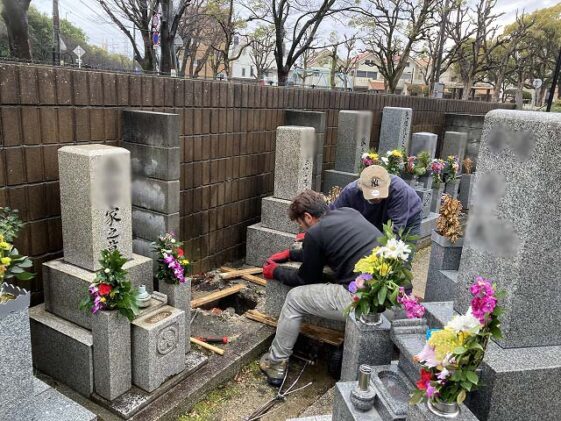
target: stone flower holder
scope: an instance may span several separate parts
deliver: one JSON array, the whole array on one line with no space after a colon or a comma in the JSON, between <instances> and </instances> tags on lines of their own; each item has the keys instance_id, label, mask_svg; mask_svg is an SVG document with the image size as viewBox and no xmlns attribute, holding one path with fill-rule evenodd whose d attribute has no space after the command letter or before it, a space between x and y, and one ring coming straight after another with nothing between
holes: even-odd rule
<instances>
[{"instance_id":1,"label":"stone flower holder","mask_svg":"<svg viewBox=\"0 0 561 421\"><path fill-rule=\"evenodd\" d=\"M159 282L159 292L165 294L168 298L168 303L169 305L185 312L185 352L188 353L191 349L190 335L191 305L191 278L187 278L186 282L182 284L172 284L162 281Z\"/></svg>"},{"instance_id":2,"label":"stone flower holder","mask_svg":"<svg viewBox=\"0 0 561 421\"><path fill-rule=\"evenodd\" d=\"M98 312L92 319L93 355L94 377L94 391L100 396L111 401L118 397L130 389L132 384L131 341L131 325L128 319L116 310Z\"/></svg>"},{"instance_id":3,"label":"stone flower holder","mask_svg":"<svg viewBox=\"0 0 561 421\"><path fill-rule=\"evenodd\" d=\"M360 320L357 321L353 312L349 316L346 322L341 381L353 381L357 380L357 374L360 365L365 364L370 366L385 365L390 364L392 355L393 347L390 337L390 331L391 325L388 319L381 313L378 322L366 323Z\"/></svg>"},{"instance_id":4,"label":"stone flower holder","mask_svg":"<svg viewBox=\"0 0 561 421\"><path fill-rule=\"evenodd\" d=\"M447 301L453 299L455 285L450 277L459 268L463 247L463 238L459 238L454 244L447 238L439 234L433 230L431 237L432 242L430 259L424 299L427 301Z\"/></svg>"},{"instance_id":5,"label":"stone flower holder","mask_svg":"<svg viewBox=\"0 0 561 421\"><path fill-rule=\"evenodd\" d=\"M437 186L436 184L432 184L432 189L431 208L431 212L440 213L441 199L442 195L444 192L445 187L444 183L441 183Z\"/></svg>"},{"instance_id":6,"label":"stone flower holder","mask_svg":"<svg viewBox=\"0 0 561 421\"><path fill-rule=\"evenodd\" d=\"M16 297L0 304L0 419L9 419L4 417L13 407L24 406L28 399L33 397L33 380L31 350L30 327L28 312L30 301L30 294L25 290L9 284L0 284L0 291Z\"/></svg>"},{"instance_id":7,"label":"stone flower holder","mask_svg":"<svg viewBox=\"0 0 561 421\"><path fill-rule=\"evenodd\" d=\"M465 210L469 209L471 199L472 191L475 179L475 174L462 174L459 187L459 196L458 198L462 204L463 209Z\"/></svg>"},{"instance_id":8,"label":"stone flower holder","mask_svg":"<svg viewBox=\"0 0 561 421\"><path fill-rule=\"evenodd\" d=\"M456 180L450 181L445 184L444 193L448 194L454 198L455 199L456 199L458 195L459 185L460 183L458 179L454 179Z\"/></svg>"},{"instance_id":9,"label":"stone flower holder","mask_svg":"<svg viewBox=\"0 0 561 421\"><path fill-rule=\"evenodd\" d=\"M448 419L453 419L457 421L475 421L479 419L463 404L458 406L459 412L455 415L449 414L443 415L439 415L431 410L429 406L430 405L434 407L434 404L430 404L428 403L420 403L409 407L409 412L408 410L406 421L438 421Z\"/></svg>"}]
</instances>

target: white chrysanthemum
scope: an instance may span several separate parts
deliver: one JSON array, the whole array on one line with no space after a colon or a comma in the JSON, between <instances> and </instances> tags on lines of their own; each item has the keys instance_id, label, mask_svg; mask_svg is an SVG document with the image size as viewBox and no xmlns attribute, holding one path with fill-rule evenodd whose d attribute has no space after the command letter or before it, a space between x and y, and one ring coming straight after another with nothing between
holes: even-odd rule
<instances>
[{"instance_id":1,"label":"white chrysanthemum","mask_svg":"<svg viewBox=\"0 0 561 421\"><path fill-rule=\"evenodd\" d=\"M361 157L363 159L365 159L369 157L369 154L367 153L363 153Z\"/></svg>"},{"instance_id":2,"label":"white chrysanthemum","mask_svg":"<svg viewBox=\"0 0 561 421\"><path fill-rule=\"evenodd\" d=\"M400 240L392 239L387 242L386 246L381 247L377 253L378 256L385 258L407 260L411 252L410 247Z\"/></svg>"},{"instance_id":3,"label":"white chrysanthemum","mask_svg":"<svg viewBox=\"0 0 561 421\"><path fill-rule=\"evenodd\" d=\"M384 164L388 164L389 161L387 157L381 157L381 159Z\"/></svg>"},{"instance_id":4,"label":"white chrysanthemum","mask_svg":"<svg viewBox=\"0 0 561 421\"><path fill-rule=\"evenodd\" d=\"M474 334L478 333L481 327L480 321L472 315L471 306L468 311L465 315L458 315L454 317L451 321L449 321L446 327L452 330L456 333L463 332L470 332Z\"/></svg>"}]
</instances>

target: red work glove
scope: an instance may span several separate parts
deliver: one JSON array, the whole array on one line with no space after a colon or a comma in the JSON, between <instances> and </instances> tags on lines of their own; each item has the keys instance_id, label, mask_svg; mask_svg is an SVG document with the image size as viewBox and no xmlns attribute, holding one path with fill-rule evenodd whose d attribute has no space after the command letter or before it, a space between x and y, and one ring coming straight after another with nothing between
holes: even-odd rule
<instances>
[{"instance_id":1,"label":"red work glove","mask_svg":"<svg viewBox=\"0 0 561 421\"><path fill-rule=\"evenodd\" d=\"M283 263L289 260L290 258L290 251L287 249L280 252L274 254L267 260L270 260L277 263Z\"/></svg>"},{"instance_id":2,"label":"red work glove","mask_svg":"<svg viewBox=\"0 0 561 421\"><path fill-rule=\"evenodd\" d=\"M265 265L263 265L263 276L267 279L274 279L274 271L278 265L277 264L277 263L269 259L268 259Z\"/></svg>"},{"instance_id":3,"label":"red work glove","mask_svg":"<svg viewBox=\"0 0 561 421\"><path fill-rule=\"evenodd\" d=\"M304 241L304 240L306 233L300 233L296 235L295 241L298 242Z\"/></svg>"}]
</instances>

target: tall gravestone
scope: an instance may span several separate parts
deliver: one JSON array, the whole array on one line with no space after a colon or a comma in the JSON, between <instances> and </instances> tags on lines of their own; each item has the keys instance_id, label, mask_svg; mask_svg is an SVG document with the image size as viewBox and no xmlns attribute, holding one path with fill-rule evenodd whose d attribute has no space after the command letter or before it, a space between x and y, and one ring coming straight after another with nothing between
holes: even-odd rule
<instances>
[{"instance_id":1,"label":"tall gravestone","mask_svg":"<svg viewBox=\"0 0 561 421\"><path fill-rule=\"evenodd\" d=\"M156 257L150 245L158 236L167 232L172 232L179 236L180 184L180 171L179 116L175 114L134 110L124 110L123 115L123 147L131 151L132 181L132 193L133 249L135 253L152 258L156 269Z\"/></svg>"},{"instance_id":2,"label":"tall gravestone","mask_svg":"<svg viewBox=\"0 0 561 421\"><path fill-rule=\"evenodd\" d=\"M356 111L344 110L339 112L339 116L337 138L335 162L335 170L325 170L322 191L328 194L332 187L337 186L343 188L348 184L358 178L358 172L362 154L369 151L370 140L373 114L369 111Z\"/></svg>"},{"instance_id":3,"label":"tall gravestone","mask_svg":"<svg viewBox=\"0 0 561 421\"><path fill-rule=\"evenodd\" d=\"M247 236L246 264L254 266L262 266L268 257L274 253L287 248L293 243L295 236L298 232L298 225L288 219L288 208L293 198L301 191L312 188L312 172L315 149L315 130L311 127L283 126L277 128L275 159L274 192L272 197L264 198L262 202L262 222L248 227Z\"/></svg>"},{"instance_id":4,"label":"tall gravestone","mask_svg":"<svg viewBox=\"0 0 561 421\"><path fill-rule=\"evenodd\" d=\"M561 150L561 115L507 110L496 110L488 113L485 121L472 203L460 266L454 307L457 312L465 312L470 302L469 286L478 274L490 279L507 294L502 304L506 311L501 317L504 339L490 343L483 366L482 381L486 386L471 396L470 407L481 420L513 419L520 420L556 419L561 411L561 401L555 398L561 389L559 356L561 352L561 314L559 273L561 269L558 246L561 242L561 233L556 227L561 226L558 198L561 194L558 173Z\"/></svg>"},{"instance_id":5,"label":"tall gravestone","mask_svg":"<svg viewBox=\"0 0 561 421\"><path fill-rule=\"evenodd\" d=\"M103 249L120 251L129 260L124 266L133 285L137 287L143 284L152 291L152 260L132 253L131 201L130 186L130 153L122 148L96 144L91 145L67 146L59 149L59 167L64 257L43 264L43 275L45 304L31 309L34 366L86 396L95 392L110 400L125 392L131 385L130 352L115 352L117 343L130 349L130 325L124 317L114 323L115 329L110 329L111 323L103 323L105 319L113 321L109 314L93 315L89 312L80 310L80 303L88 294L88 288L96 275L94 271L100 268L99 260Z\"/></svg>"},{"instance_id":6,"label":"tall gravestone","mask_svg":"<svg viewBox=\"0 0 561 421\"><path fill-rule=\"evenodd\" d=\"M379 141L378 150L381 155L385 155L387 151L395 149L403 149L408 150L409 146L412 120L412 108L388 107L384 107L382 117Z\"/></svg>"},{"instance_id":7,"label":"tall gravestone","mask_svg":"<svg viewBox=\"0 0 561 421\"><path fill-rule=\"evenodd\" d=\"M458 177L462 171L462 163L465 155L467 140L467 133L448 131L445 133L444 140L441 151L441 155L442 159L446 160L448 156L457 156L459 161ZM458 196L459 184L458 179L447 182L446 184L444 192L455 198Z\"/></svg>"},{"instance_id":8,"label":"tall gravestone","mask_svg":"<svg viewBox=\"0 0 561 421\"><path fill-rule=\"evenodd\" d=\"M318 111L290 110L285 111L284 125L287 126L312 127L315 131L315 137L314 154L312 168L312 177L311 190L320 191L322 183L323 156L325 140L325 136L327 128L326 117L326 113Z\"/></svg>"},{"instance_id":9,"label":"tall gravestone","mask_svg":"<svg viewBox=\"0 0 561 421\"><path fill-rule=\"evenodd\" d=\"M439 216L431 211L432 198L434 191L432 188L432 177L428 174L418 178L418 180L411 185L414 187L422 202L422 216L423 220L431 221ZM428 132L416 132L418 133L413 133L409 148L409 155L416 156L423 152L428 153L431 160L435 158L438 138L436 134ZM424 231L427 225L432 227L432 223L425 223ZM423 232L423 237L427 234Z\"/></svg>"}]
</instances>

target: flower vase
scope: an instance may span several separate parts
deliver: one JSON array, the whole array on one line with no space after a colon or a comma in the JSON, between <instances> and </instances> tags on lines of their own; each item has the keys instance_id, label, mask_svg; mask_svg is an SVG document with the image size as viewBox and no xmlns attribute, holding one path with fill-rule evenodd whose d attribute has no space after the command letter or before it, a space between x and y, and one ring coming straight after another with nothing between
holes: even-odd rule
<instances>
[{"instance_id":1,"label":"flower vase","mask_svg":"<svg viewBox=\"0 0 561 421\"><path fill-rule=\"evenodd\" d=\"M359 323L360 322L366 325L373 326L377 326L381 324L382 322L380 315L380 313L370 313L366 314L362 314L359 319Z\"/></svg>"},{"instance_id":2,"label":"flower vase","mask_svg":"<svg viewBox=\"0 0 561 421\"><path fill-rule=\"evenodd\" d=\"M185 324L186 337L185 352L189 353L191 348L190 335L191 305L191 279L186 277L186 283L170 284L160 279L159 286L159 292L165 294L168 298L168 304L176 308L184 311L186 323Z\"/></svg>"},{"instance_id":3,"label":"flower vase","mask_svg":"<svg viewBox=\"0 0 561 421\"><path fill-rule=\"evenodd\" d=\"M444 418L456 418L460 413L460 408L457 402L448 403L446 402L441 402L434 400L427 400L427 406L430 412L439 417Z\"/></svg>"}]
</instances>

